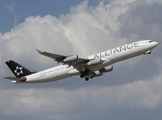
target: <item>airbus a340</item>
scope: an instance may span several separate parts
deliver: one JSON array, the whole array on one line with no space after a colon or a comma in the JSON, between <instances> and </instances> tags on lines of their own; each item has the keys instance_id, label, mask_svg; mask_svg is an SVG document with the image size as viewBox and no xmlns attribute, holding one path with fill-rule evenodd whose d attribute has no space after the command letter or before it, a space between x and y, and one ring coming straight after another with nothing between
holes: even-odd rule
<instances>
[{"instance_id":1,"label":"airbus a340","mask_svg":"<svg viewBox=\"0 0 162 120\"><path fill-rule=\"evenodd\" d=\"M16 84L23 83L39 83L50 82L60 80L69 77L73 76L80 75L81 78L85 78L86 82L87 81L91 78L96 77L103 75L103 73L109 72L113 70L113 68L112 64L121 61L134 57L144 54L150 54L152 49L154 49L158 44L159 43L151 40L144 40L136 42L135 42L118 47L96 54L89 56L85 58L79 58L78 55L73 55L69 56L61 55L45 52L38 50L36 51L42 55L49 57L53 59L59 63L63 63L64 64L51 68L38 72L32 72L27 69L19 64L15 62L12 60L7 61L6 63L16 77L3 77L6 79L12 80L12 83L18 83Z\"/></svg>"}]
</instances>

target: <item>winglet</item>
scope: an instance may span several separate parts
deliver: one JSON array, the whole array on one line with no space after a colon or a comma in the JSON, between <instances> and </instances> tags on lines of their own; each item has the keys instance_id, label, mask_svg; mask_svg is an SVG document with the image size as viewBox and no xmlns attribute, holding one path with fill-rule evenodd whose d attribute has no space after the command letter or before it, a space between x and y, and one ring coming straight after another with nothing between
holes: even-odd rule
<instances>
[{"instance_id":1,"label":"winglet","mask_svg":"<svg viewBox=\"0 0 162 120\"><path fill-rule=\"evenodd\" d=\"M39 54L42 54L43 52L37 49L36 49Z\"/></svg>"}]
</instances>

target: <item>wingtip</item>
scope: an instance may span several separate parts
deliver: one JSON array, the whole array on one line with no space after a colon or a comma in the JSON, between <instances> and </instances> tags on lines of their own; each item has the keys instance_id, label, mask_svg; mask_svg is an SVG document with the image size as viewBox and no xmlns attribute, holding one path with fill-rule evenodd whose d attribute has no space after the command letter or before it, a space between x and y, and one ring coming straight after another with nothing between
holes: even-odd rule
<instances>
[{"instance_id":1,"label":"wingtip","mask_svg":"<svg viewBox=\"0 0 162 120\"><path fill-rule=\"evenodd\" d=\"M43 52L37 49L36 50L37 52L41 54Z\"/></svg>"}]
</instances>

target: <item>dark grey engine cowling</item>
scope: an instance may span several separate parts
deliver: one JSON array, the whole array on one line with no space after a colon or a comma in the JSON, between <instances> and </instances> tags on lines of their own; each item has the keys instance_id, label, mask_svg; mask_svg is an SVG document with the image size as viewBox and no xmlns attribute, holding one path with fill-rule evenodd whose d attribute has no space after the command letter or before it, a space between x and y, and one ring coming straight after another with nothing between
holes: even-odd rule
<instances>
[{"instance_id":1,"label":"dark grey engine cowling","mask_svg":"<svg viewBox=\"0 0 162 120\"><path fill-rule=\"evenodd\" d=\"M96 65L102 63L102 60L100 59L92 59L94 60L90 60L87 64L88 65Z\"/></svg>"},{"instance_id":2,"label":"dark grey engine cowling","mask_svg":"<svg viewBox=\"0 0 162 120\"><path fill-rule=\"evenodd\" d=\"M71 56L70 56L64 59L65 64L66 63L73 62L77 60L78 60L78 55L73 55Z\"/></svg>"}]
</instances>

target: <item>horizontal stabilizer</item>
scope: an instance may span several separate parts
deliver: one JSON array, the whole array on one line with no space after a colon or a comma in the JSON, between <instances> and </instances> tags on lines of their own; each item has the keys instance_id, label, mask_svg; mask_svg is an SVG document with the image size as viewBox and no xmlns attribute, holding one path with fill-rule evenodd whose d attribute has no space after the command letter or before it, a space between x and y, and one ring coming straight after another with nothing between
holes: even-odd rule
<instances>
[{"instance_id":1,"label":"horizontal stabilizer","mask_svg":"<svg viewBox=\"0 0 162 120\"><path fill-rule=\"evenodd\" d=\"M7 79L17 81L25 81L26 79L27 78L23 78L11 77L4 77L4 79Z\"/></svg>"}]
</instances>

